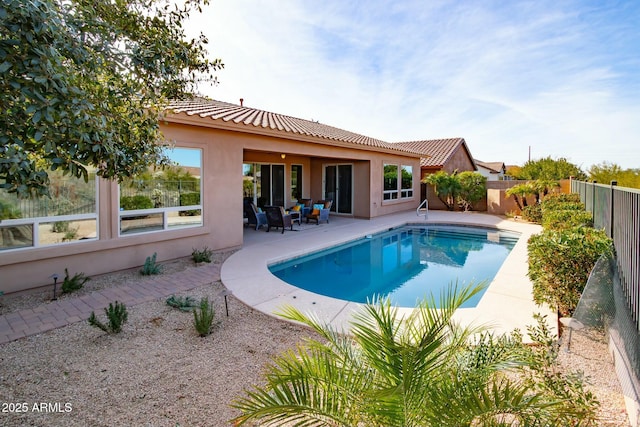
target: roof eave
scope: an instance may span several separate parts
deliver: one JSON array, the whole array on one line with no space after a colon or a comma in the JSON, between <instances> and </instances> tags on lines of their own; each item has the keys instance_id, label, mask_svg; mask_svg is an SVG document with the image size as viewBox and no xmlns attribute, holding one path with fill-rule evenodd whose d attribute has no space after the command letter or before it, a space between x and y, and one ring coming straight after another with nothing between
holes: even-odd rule
<instances>
[{"instance_id":1,"label":"roof eave","mask_svg":"<svg viewBox=\"0 0 640 427\"><path fill-rule=\"evenodd\" d=\"M313 136L292 132L283 131L275 129L260 127L216 119L202 117L196 114L180 113L173 113L169 112L164 115L161 121L171 123L182 124L221 130L273 137L295 141L311 143L329 146L353 149L398 155L414 158L425 157L421 153L374 146L355 143L351 143L329 138Z\"/></svg>"}]
</instances>

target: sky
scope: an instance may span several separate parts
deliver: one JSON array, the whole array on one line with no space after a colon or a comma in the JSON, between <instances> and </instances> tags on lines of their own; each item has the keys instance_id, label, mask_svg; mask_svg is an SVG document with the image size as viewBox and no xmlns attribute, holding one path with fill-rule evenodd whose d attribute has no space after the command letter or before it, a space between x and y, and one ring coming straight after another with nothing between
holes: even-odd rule
<instances>
[{"instance_id":1,"label":"sky","mask_svg":"<svg viewBox=\"0 0 640 427\"><path fill-rule=\"evenodd\" d=\"M418 1L270 0L212 0L201 15L191 18L189 32L201 31L208 37L210 58L220 58L226 67L216 73L219 84L200 86L202 94L221 101L236 103L243 97L245 106L315 121L390 142L464 137L474 159L518 165L544 157L565 158L584 169L606 161L628 169L640 167L640 1L519 0L507 1L426 0Z\"/></svg>"}]
</instances>

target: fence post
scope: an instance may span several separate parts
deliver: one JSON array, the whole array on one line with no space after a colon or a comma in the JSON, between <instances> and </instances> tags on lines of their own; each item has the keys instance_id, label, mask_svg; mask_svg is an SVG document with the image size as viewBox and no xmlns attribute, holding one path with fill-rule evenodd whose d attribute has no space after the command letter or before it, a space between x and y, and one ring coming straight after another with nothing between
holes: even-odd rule
<instances>
[{"instance_id":1,"label":"fence post","mask_svg":"<svg viewBox=\"0 0 640 427\"><path fill-rule=\"evenodd\" d=\"M595 204L596 187L597 181L595 180L593 180L592 187L592 200L591 211L593 215L593 220L595 224L596 205Z\"/></svg>"},{"instance_id":2,"label":"fence post","mask_svg":"<svg viewBox=\"0 0 640 427\"><path fill-rule=\"evenodd\" d=\"M614 235L614 205L615 207L614 198L614 187L618 185L616 180L612 180L611 182L610 207L610 225L609 223L610 228L610 232L609 237L613 239Z\"/></svg>"}]
</instances>

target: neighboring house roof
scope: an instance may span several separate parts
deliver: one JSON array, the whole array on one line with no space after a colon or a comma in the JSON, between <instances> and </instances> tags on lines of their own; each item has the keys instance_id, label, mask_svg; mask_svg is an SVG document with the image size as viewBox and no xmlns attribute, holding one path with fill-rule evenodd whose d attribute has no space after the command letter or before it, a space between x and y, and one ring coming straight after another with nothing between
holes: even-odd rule
<instances>
[{"instance_id":1,"label":"neighboring house roof","mask_svg":"<svg viewBox=\"0 0 640 427\"><path fill-rule=\"evenodd\" d=\"M506 170L505 165L503 162L483 162L476 159L474 159L475 162L477 166L480 166L490 171L490 173L502 173Z\"/></svg>"},{"instance_id":2,"label":"neighboring house roof","mask_svg":"<svg viewBox=\"0 0 640 427\"><path fill-rule=\"evenodd\" d=\"M430 156L421 158L421 167L434 168L442 168L453 155L462 147L465 151L471 162L474 163L464 138L449 138L447 139L442 139L402 142L394 144L395 145L413 149Z\"/></svg>"},{"instance_id":3,"label":"neighboring house roof","mask_svg":"<svg viewBox=\"0 0 640 427\"><path fill-rule=\"evenodd\" d=\"M409 147L405 147L316 122L230 103L204 99L195 99L183 101L172 101L166 110L177 115L197 116L210 119L221 124L230 123L247 126L247 130L260 131L274 131L284 136L303 136L317 138L333 145L341 145L345 144L356 147L384 151L402 152L416 157L421 153Z\"/></svg>"}]
</instances>

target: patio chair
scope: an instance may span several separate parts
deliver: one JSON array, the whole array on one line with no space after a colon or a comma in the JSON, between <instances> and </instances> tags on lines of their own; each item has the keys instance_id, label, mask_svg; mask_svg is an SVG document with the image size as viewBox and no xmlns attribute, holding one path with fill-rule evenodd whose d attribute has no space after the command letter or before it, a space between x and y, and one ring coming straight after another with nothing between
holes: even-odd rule
<instances>
[{"instance_id":1,"label":"patio chair","mask_svg":"<svg viewBox=\"0 0 640 427\"><path fill-rule=\"evenodd\" d=\"M282 227L282 233L284 233L286 227L290 227L293 232L293 223L291 215L286 213L283 207L279 206L265 206L264 210L266 214L267 220L267 232L269 232L272 227Z\"/></svg>"},{"instance_id":2,"label":"patio chair","mask_svg":"<svg viewBox=\"0 0 640 427\"><path fill-rule=\"evenodd\" d=\"M317 225L322 221L329 223L329 215L332 204L332 200L320 200L313 204L313 208L311 212L306 215L306 222L309 223L309 220L315 220Z\"/></svg>"},{"instance_id":3,"label":"patio chair","mask_svg":"<svg viewBox=\"0 0 640 427\"><path fill-rule=\"evenodd\" d=\"M313 201L313 200L309 198L307 199L298 199L298 204L302 205L301 210L300 208L301 216L302 217L304 217L312 211Z\"/></svg>"},{"instance_id":4,"label":"patio chair","mask_svg":"<svg viewBox=\"0 0 640 427\"><path fill-rule=\"evenodd\" d=\"M266 225L268 228L267 215L263 212L259 212L253 202L244 202L244 213L247 218L247 224L251 226L255 226L255 230L258 230L261 226Z\"/></svg>"}]
</instances>

